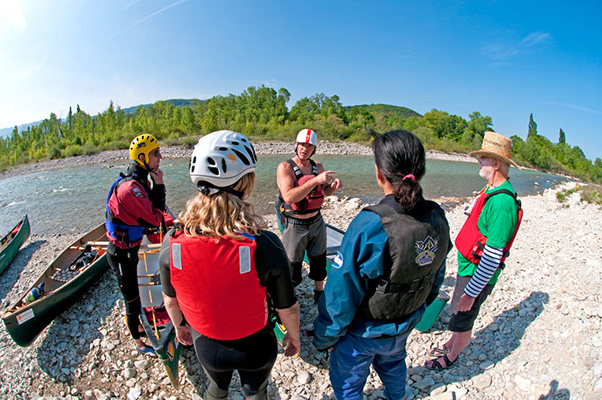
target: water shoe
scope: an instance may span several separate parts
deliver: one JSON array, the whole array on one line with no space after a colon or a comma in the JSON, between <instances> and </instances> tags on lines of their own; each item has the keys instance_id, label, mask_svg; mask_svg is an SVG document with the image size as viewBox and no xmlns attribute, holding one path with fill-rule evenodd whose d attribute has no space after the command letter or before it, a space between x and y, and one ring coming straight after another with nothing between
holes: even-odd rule
<instances>
[{"instance_id":1,"label":"water shoe","mask_svg":"<svg viewBox=\"0 0 602 400\"><path fill-rule=\"evenodd\" d=\"M142 348L136 347L136 349L138 352L139 353L146 356L155 358L157 355L154 349L151 347L147 345L146 345Z\"/></svg>"}]
</instances>

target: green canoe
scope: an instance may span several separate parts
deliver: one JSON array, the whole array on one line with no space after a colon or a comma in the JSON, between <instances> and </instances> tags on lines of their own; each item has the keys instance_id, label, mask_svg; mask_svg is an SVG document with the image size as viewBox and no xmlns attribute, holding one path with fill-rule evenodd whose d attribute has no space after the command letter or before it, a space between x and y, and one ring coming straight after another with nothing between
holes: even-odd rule
<instances>
[{"instance_id":1,"label":"green canoe","mask_svg":"<svg viewBox=\"0 0 602 400\"><path fill-rule=\"evenodd\" d=\"M4 271L17 254L20 248L30 235L30 223L26 214L21 221L8 233L0 240L0 274Z\"/></svg>"},{"instance_id":2,"label":"green canoe","mask_svg":"<svg viewBox=\"0 0 602 400\"><path fill-rule=\"evenodd\" d=\"M106 241L106 231L103 223L77 240L64 250L47 268L25 293L3 313L2 318L8 332L14 341L20 346L24 347L30 345L35 339L58 315L76 302L81 294L97 281L107 269L108 265L104 250L96 244L100 241ZM43 292L37 289L43 285ZM35 297L31 292L36 292Z\"/></svg>"}]
</instances>

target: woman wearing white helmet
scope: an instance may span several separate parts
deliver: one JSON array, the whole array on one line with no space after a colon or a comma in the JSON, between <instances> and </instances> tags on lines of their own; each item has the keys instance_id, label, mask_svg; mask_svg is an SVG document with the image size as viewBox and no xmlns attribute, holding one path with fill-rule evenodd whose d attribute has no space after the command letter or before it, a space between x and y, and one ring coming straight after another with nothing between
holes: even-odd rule
<instances>
[{"instance_id":1,"label":"woman wearing white helmet","mask_svg":"<svg viewBox=\"0 0 602 400\"><path fill-rule=\"evenodd\" d=\"M243 134L223 130L203 136L193 150L190 163L190 176L200 193L188 201L186 209L176 221L176 228L169 233L161 249L161 271L165 305L176 329L177 338L184 345L194 344L197 356L209 380L204 399L226 399L233 371L238 370L244 394L248 399L266 399L267 380L277 355L277 343L268 319L268 301L272 302L288 333L284 339L285 355L292 356L299 352L299 307L291 282L286 252L277 236L264 230L265 224L262 218L254 213L253 207L247 200L253 188L257 161L253 146Z\"/></svg>"}]
</instances>

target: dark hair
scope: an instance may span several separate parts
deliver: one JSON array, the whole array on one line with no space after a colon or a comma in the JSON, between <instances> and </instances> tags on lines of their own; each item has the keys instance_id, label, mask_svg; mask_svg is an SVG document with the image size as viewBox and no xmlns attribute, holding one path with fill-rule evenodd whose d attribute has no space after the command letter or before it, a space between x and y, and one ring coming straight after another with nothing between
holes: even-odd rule
<instances>
[{"instance_id":1,"label":"dark hair","mask_svg":"<svg viewBox=\"0 0 602 400\"><path fill-rule=\"evenodd\" d=\"M422 198L422 189L419 182L425 174L425 150L420 140L411 132L404 130L394 130L381 135L367 127L367 132L375 138L372 144L376 164L383 175L393 185L395 200L401 205L404 210L411 210Z\"/></svg>"}]
</instances>

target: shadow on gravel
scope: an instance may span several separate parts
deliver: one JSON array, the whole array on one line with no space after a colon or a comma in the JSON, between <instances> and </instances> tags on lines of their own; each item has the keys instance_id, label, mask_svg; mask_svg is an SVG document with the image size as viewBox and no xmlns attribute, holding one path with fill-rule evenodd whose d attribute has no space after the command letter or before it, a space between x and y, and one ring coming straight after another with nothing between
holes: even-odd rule
<instances>
[{"instance_id":1,"label":"shadow on gravel","mask_svg":"<svg viewBox=\"0 0 602 400\"><path fill-rule=\"evenodd\" d=\"M17 255L7 267L0 277L0 299L5 299L7 295L18 281L22 273L32 258L34 253L43 245L47 242L44 240L35 240L37 241L30 242L24 247L20 249ZM8 304L4 305L8 307Z\"/></svg>"},{"instance_id":2,"label":"shadow on gravel","mask_svg":"<svg viewBox=\"0 0 602 400\"><path fill-rule=\"evenodd\" d=\"M550 388L549 392L545 395L541 395L537 400L570 400L570 391L567 389L558 389L559 386L559 382L553 379L550 383Z\"/></svg>"},{"instance_id":3,"label":"shadow on gravel","mask_svg":"<svg viewBox=\"0 0 602 400\"><path fill-rule=\"evenodd\" d=\"M520 346L520 342L530 324L539 316L544 309L544 305L549 302L549 296L546 292L533 292L524 300L514 307L503 312L494 319L493 323L483 328L475 333L474 338L469 345L471 352L480 351L490 356L487 360L497 363L505 358ZM503 348L496 346L496 342L504 343ZM474 371L470 377L480 374L480 371ZM526 309L525 315L520 314Z\"/></svg>"},{"instance_id":4,"label":"shadow on gravel","mask_svg":"<svg viewBox=\"0 0 602 400\"><path fill-rule=\"evenodd\" d=\"M535 291L517 305L504 311L494 318L493 322L473 334L470 344L459 357L456 365L445 371L450 373L444 383L448 385L456 382L463 382L468 381L476 376L483 374L481 367L482 363L496 364L511 354L519 347L526 330L537 318L544 309L544 305L549 302L549 296L546 292ZM428 398L430 394L418 393L415 398ZM541 397L540 399L564 399L564 397ZM426 376L438 373L434 371L429 371L425 368ZM473 360L472 366L466 367L467 359ZM481 355L487 355L486 361L480 361ZM454 375L460 373L458 366L462 366L462 376Z\"/></svg>"},{"instance_id":5,"label":"shadow on gravel","mask_svg":"<svg viewBox=\"0 0 602 400\"><path fill-rule=\"evenodd\" d=\"M72 385L75 378L89 375L90 371L78 369L89 352L96 352L100 358L103 352L110 357L110 351L99 346L93 347L92 344L96 338L102 340L104 336L100 331L102 323L115 307L116 299L106 300L106 293L111 293L117 284L114 276L110 270L103 274L100 280L86 291L76 303L61 313L51 324L46 333L42 343L38 350L37 359L38 365L43 372L55 380ZM98 305L90 311L89 304ZM97 369L96 374L101 373Z\"/></svg>"}]
</instances>

